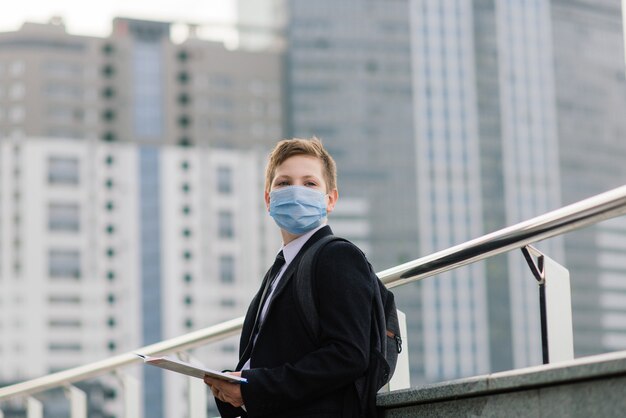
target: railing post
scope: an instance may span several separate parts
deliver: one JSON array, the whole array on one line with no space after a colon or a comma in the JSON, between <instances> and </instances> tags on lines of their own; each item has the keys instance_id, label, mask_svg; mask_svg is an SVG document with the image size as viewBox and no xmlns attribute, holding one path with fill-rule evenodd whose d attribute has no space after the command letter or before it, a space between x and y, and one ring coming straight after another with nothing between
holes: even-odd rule
<instances>
[{"instance_id":1,"label":"railing post","mask_svg":"<svg viewBox=\"0 0 626 418\"><path fill-rule=\"evenodd\" d=\"M43 406L42 402L32 396L27 398L27 418L43 418Z\"/></svg>"},{"instance_id":2,"label":"railing post","mask_svg":"<svg viewBox=\"0 0 626 418\"><path fill-rule=\"evenodd\" d=\"M66 395L70 401L70 418L87 418L87 398L85 392L70 384L66 389Z\"/></svg>"},{"instance_id":3,"label":"railing post","mask_svg":"<svg viewBox=\"0 0 626 418\"><path fill-rule=\"evenodd\" d=\"M409 360L408 337L406 321L406 316L402 311L397 310L398 319L402 338L402 351L399 353L394 374L392 378L384 388L385 391L390 391L410 388L410 373Z\"/></svg>"},{"instance_id":4,"label":"railing post","mask_svg":"<svg viewBox=\"0 0 626 418\"><path fill-rule=\"evenodd\" d=\"M207 387L203 381L193 377L187 377L188 399L189 418L207 418ZM178 355L181 360L193 363L195 359L188 352L179 352Z\"/></svg>"},{"instance_id":5,"label":"railing post","mask_svg":"<svg viewBox=\"0 0 626 418\"><path fill-rule=\"evenodd\" d=\"M540 252L532 246L521 247L523 254L529 266L539 285L543 363L547 364L574 359L570 278L568 270L555 261ZM537 263L533 261L532 256L537 257Z\"/></svg>"},{"instance_id":6,"label":"railing post","mask_svg":"<svg viewBox=\"0 0 626 418\"><path fill-rule=\"evenodd\" d=\"M138 379L131 375L118 370L115 374L118 378L122 386L124 399L124 417L129 418L135 417L139 418L142 416L140 413L141 388Z\"/></svg>"},{"instance_id":7,"label":"railing post","mask_svg":"<svg viewBox=\"0 0 626 418\"><path fill-rule=\"evenodd\" d=\"M207 387L203 381L196 378L188 377L188 392L189 418L207 418Z\"/></svg>"}]
</instances>

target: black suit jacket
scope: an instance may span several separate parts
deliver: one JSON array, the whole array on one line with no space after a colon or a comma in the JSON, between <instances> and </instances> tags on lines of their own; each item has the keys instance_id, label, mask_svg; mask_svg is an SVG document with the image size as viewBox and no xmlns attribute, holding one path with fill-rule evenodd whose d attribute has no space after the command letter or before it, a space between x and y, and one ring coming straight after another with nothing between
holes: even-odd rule
<instances>
[{"instance_id":1,"label":"black suit jacket","mask_svg":"<svg viewBox=\"0 0 626 418\"><path fill-rule=\"evenodd\" d=\"M330 227L326 226L318 231L310 238L287 268L279 282L253 349L246 350L250 340L265 280L248 309L240 338L240 357L238 371L251 356L251 368L241 373L249 382L240 386L247 412L215 399L223 417L359 417L354 381L366 372L369 362L370 335L373 285L366 260L360 250L350 243L335 241L327 245L319 253L313 280L320 321L320 340L314 342L306 331L299 306L295 298L294 278L302 253L321 237L332 234Z\"/></svg>"}]
</instances>

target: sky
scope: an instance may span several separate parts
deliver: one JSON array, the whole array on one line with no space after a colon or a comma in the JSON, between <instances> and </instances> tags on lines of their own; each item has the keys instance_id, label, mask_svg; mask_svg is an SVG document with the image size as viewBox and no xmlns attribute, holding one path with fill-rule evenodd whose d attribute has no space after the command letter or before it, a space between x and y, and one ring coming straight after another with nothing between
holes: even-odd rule
<instances>
[{"instance_id":1,"label":"sky","mask_svg":"<svg viewBox=\"0 0 626 418\"><path fill-rule=\"evenodd\" d=\"M68 32L79 35L87 35L103 37L110 34L112 19L117 16L204 24L227 24L235 21L235 0L97 0L93 1L79 0L3 0L0 15L0 32L18 30L24 21L45 23L53 16L61 16L64 20Z\"/></svg>"}]
</instances>

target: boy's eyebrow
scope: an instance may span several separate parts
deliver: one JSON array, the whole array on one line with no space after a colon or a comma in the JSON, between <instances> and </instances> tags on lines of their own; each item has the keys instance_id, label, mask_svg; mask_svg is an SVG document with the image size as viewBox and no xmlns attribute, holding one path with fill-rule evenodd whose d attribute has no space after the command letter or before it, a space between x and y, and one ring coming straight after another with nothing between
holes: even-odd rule
<instances>
[{"instance_id":1,"label":"boy's eyebrow","mask_svg":"<svg viewBox=\"0 0 626 418\"><path fill-rule=\"evenodd\" d=\"M281 174L283 175L275 175L277 176L273 179L275 180L280 178L281 179L289 179L293 178L291 176L286 174ZM302 176L302 178L307 179L318 179L318 177L314 175L304 175L306 176Z\"/></svg>"}]
</instances>

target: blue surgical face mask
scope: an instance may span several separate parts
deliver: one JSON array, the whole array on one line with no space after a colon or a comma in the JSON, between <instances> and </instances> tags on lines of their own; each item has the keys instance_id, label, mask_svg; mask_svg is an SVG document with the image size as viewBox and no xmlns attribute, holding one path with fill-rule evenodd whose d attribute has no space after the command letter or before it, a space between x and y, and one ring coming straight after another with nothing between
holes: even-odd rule
<instances>
[{"instance_id":1,"label":"blue surgical face mask","mask_svg":"<svg viewBox=\"0 0 626 418\"><path fill-rule=\"evenodd\" d=\"M295 235L303 234L321 225L327 214L325 194L315 189L302 186L290 186L277 189L270 192L270 208L269 213L279 227Z\"/></svg>"}]
</instances>

